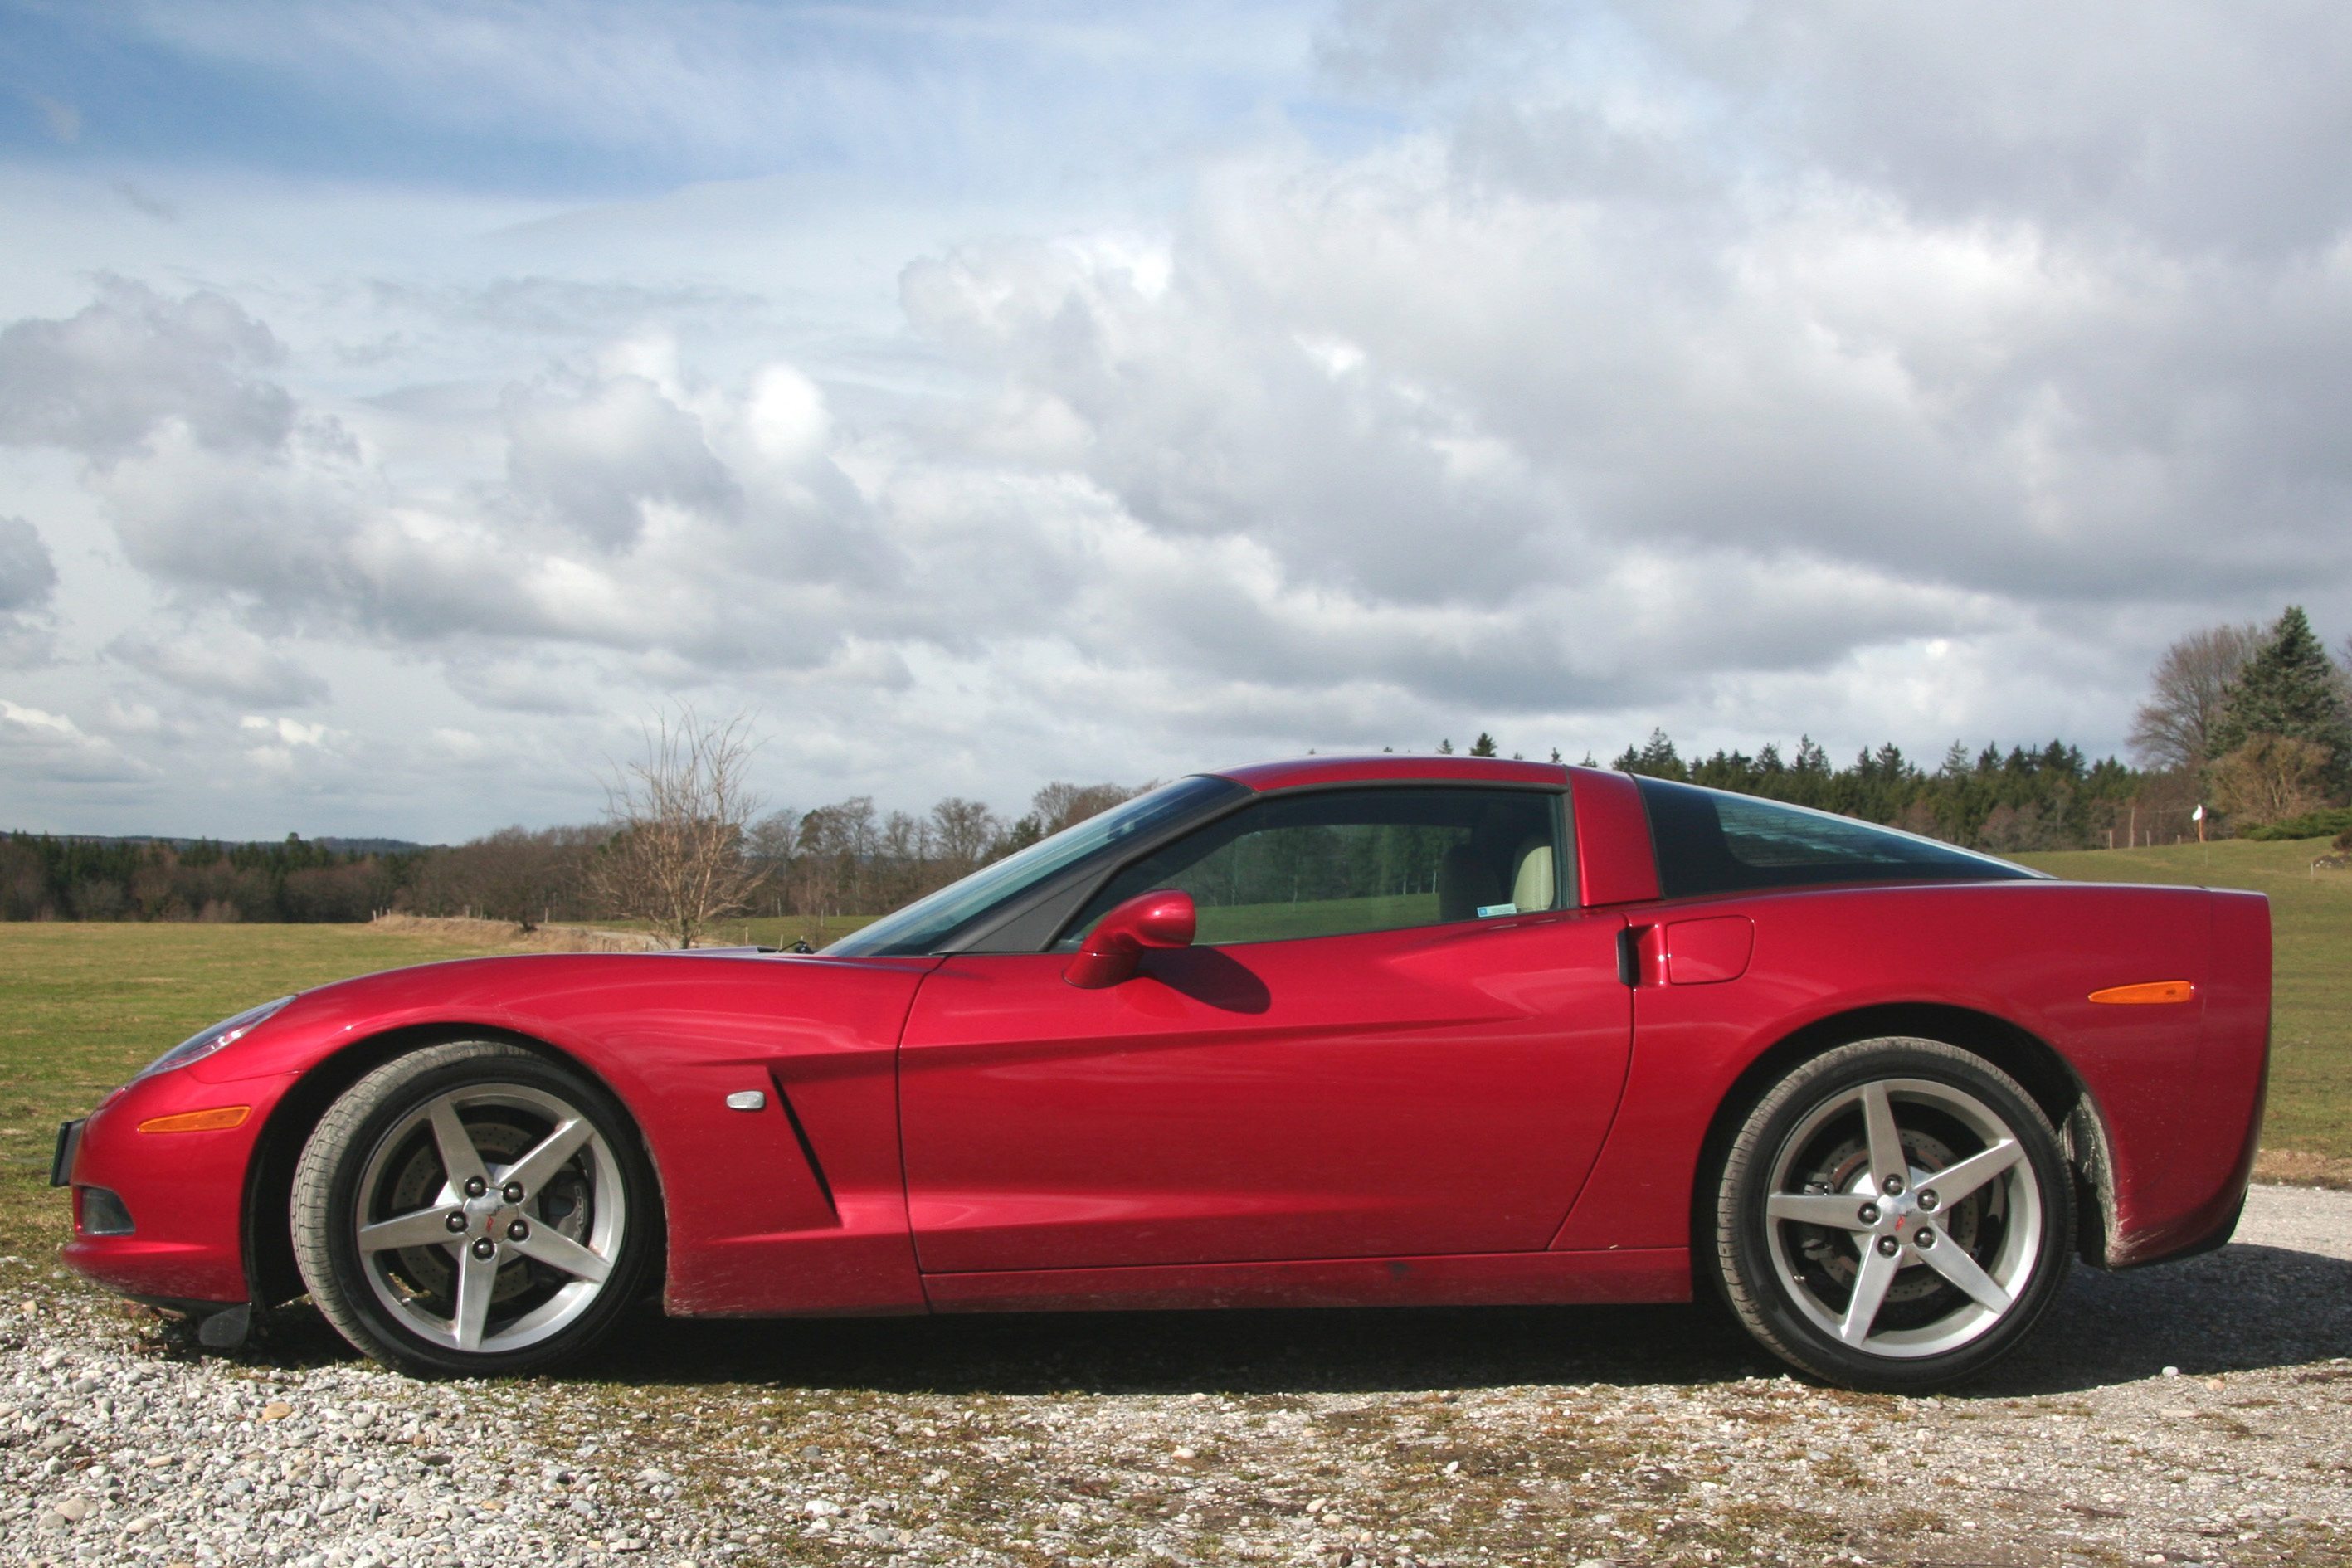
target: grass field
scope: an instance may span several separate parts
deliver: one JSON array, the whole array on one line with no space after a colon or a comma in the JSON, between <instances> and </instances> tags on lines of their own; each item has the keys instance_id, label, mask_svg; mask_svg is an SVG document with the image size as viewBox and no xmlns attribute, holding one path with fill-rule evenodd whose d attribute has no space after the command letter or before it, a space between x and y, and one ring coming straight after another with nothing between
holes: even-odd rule
<instances>
[{"instance_id":1,"label":"grass field","mask_svg":"<svg viewBox=\"0 0 2352 1568\"><path fill-rule=\"evenodd\" d=\"M501 950L482 942L337 925L82 924L59 922L0 922L0 1251L45 1264L47 1247L65 1239L65 1195L46 1186L57 1122L86 1112L99 1098L177 1041L218 1019L277 995L366 972Z\"/></svg>"},{"instance_id":2,"label":"grass field","mask_svg":"<svg viewBox=\"0 0 2352 1568\"><path fill-rule=\"evenodd\" d=\"M345 926L0 923L0 1279L47 1264L48 1249L63 1238L64 1202L45 1184L57 1121L82 1112L145 1062L203 1026L272 996L372 970L521 948L491 931L471 937ZM2298 1151L2339 1174L2352 1163L2352 872L2311 873L2325 841L2264 844L2236 842L2144 850L2050 854L2020 858L2059 876L2084 879L2246 887L2270 895L2277 961L2274 1056L2265 1137L2266 1170L2294 1174L2275 1155ZM748 921L750 941L786 946L803 931L797 919ZM712 932L715 942L745 940L747 921ZM828 940L865 921L842 921L824 932Z\"/></svg>"}]
</instances>

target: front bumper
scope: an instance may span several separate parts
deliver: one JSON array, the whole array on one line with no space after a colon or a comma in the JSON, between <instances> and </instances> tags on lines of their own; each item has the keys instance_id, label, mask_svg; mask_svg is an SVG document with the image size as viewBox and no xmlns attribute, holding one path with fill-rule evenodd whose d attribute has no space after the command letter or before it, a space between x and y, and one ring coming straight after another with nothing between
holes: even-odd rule
<instances>
[{"instance_id":1,"label":"front bumper","mask_svg":"<svg viewBox=\"0 0 2352 1568\"><path fill-rule=\"evenodd\" d=\"M60 1126L51 1174L52 1184L73 1188L74 1236L59 1254L66 1264L97 1283L134 1298L224 1305L249 1300L244 1232L246 1176L263 1126L289 1080L278 1077L226 1083L206 1082L184 1070L159 1074L118 1089L87 1118ZM182 1131L142 1131L142 1123L226 1105L249 1105L249 1114L235 1128Z\"/></svg>"}]
</instances>

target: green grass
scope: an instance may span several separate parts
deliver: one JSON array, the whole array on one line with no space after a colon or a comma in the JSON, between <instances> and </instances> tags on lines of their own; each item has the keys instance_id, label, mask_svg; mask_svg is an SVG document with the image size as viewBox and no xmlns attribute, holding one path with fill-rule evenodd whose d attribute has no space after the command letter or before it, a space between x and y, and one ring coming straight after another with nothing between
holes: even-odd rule
<instances>
[{"instance_id":1,"label":"green grass","mask_svg":"<svg viewBox=\"0 0 2352 1568\"><path fill-rule=\"evenodd\" d=\"M0 1250L37 1267L68 1237L66 1196L46 1185L58 1121L82 1114L149 1060L206 1025L272 997L356 974L446 958L477 955L500 947L422 933L378 931L364 926L0 922Z\"/></svg>"},{"instance_id":2,"label":"green grass","mask_svg":"<svg viewBox=\"0 0 2352 1568\"><path fill-rule=\"evenodd\" d=\"M2017 860L2073 879L2241 888L2264 893L2271 900L2274 953L2273 1055L2263 1141L2265 1151L2297 1151L2336 1161L2352 1160L2352 870L2313 870L2313 860L2329 852L2327 839L2263 843L2243 840L2141 849L2021 855Z\"/></svg>"}]
</instances>

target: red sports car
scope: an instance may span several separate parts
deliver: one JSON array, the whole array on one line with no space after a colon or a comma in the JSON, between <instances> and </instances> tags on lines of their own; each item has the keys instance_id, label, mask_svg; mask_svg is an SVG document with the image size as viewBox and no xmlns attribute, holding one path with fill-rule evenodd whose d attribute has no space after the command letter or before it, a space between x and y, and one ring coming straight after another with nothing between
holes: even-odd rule
<instances>
[{"instance_id":1,"label":"red sports car","mask_svg":"<svg viewBox=\"0 0 2352 1568\"><path fill-rule=\"evenodd\" d=\"M2063 883L1955 847L1790 805L1601 771L1472 759L1383 756L1300 761L1183 778L1043 841L808 957L756 951L489 958L374 974L269 1003L196 1035L61 1132L55 1181L74 1190L73 1267L116 1289L208 1319L206 1339L233 1342L251 1311L306 1292L361 1351L417 1373L515 1373L584 1350L647 1291L680 1317L1230 1306L1675 1301L1717 1290L1768 1348L1812 1374L1844 1384L1915 1390L1972 1374L2017 1344L2057 1292L2074 1255L2109 1268L2188 1255L2226 1240L2244 1197L2263 1104L2271 993L2267 903L2242 892Z\"/></svg>"}]
</instances>

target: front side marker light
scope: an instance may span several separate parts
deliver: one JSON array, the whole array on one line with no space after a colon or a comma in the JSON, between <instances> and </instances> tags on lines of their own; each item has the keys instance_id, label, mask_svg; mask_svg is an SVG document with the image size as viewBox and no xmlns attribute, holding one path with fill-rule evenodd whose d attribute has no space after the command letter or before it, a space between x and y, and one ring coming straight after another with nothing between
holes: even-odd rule
<instances>
[{"instance_id":1,"label":"front side marker light","mask_svg":"<svg viewBox=\"0 0 2352 1568\"><path fill-rule=\"evenodd\" d=\"M137 1124L137 1131L143 1133L166 1133L228 1130L241 1126L250 1115L251 1106L236 1105L176 1113L149 1119Z\"/></svg>"},{"instance_id":2,"label":"front side marker light","mask_svg":"<svg viewBox=\"0 0 2352 1568\"><path fill-rule=\"evenodd\" d=\"M2193 999L2196 991L2193 984L2184 979L2128 984L2106 988L2091 993L2088 1000L2095 1004L2124 1005L2156 1005L2182 1003Z\"/></svg>"}]
</instances>

